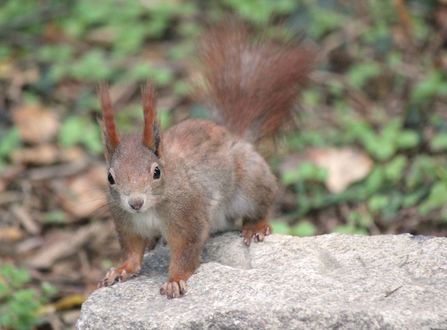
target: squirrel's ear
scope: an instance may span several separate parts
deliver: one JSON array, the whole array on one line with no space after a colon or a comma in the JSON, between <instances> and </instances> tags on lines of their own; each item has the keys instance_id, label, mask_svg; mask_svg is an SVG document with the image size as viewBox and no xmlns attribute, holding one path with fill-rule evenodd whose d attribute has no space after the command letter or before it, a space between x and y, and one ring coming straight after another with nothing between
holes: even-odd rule
<instances>
[{"instance_id":1,"label":"squirrel's ear","mask_svg":"<svg viewBox=\"0 0 447 330\"><path fill-rule=\"evenodd\" d=\"M102 137L104 148L105 156L107 161L109 161L113 152L119 144L119 140L114 121L112 109L110 96L107 84L100 84L98 88L98 94L100 98L102 113L102 121L100 118L98 121L100 125L102 133Z\"/></svg>"},{"instance_id":2,"label":"squirrel's ear","mask_svg":"<svg viewBox=\"0 0 447 330\"><path fill-rule=\"evenodd\" d=\"M105 125L103 119L99 116L96 118L101 130L101 135L103 147L104 154L107 164L109 164L114 150L110 144L108 140Z\"/></svg>"},{"instance_id":3,"label":"squirrel's ear","mask_svg":"<svg viewBox=\"0 0 447 330\"><path fill-rule=\"evenodd\" d=\"M154 90L152 86L148 83L141 88L142 97L142 101L144 116L144 127L142 139L143 144L154 152L158 157L159 155L160 133L158 124L156 120L155 107L155 101Z\"/></svg>"}]
</instances>

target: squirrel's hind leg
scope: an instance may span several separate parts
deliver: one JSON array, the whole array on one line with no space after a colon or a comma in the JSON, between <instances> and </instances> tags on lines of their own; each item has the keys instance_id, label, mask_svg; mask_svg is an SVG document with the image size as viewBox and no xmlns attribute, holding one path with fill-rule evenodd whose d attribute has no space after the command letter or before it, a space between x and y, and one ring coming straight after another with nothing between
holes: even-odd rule
<instances>
[{"instance_id":1,"label":"squirrel's hind leg","mask_svg":"<svg viewBox=\"0 0 447 330\"><path fill-rule=\"evenodd\" d=\"M244 219L242 229L241 236L243 237L243 241L248 247L253 239L256 242L262 242L266 236L271 235L271 226L267 222L266 218L262 218L261 220L255 221Z\"/></svg>"}]
</instances>

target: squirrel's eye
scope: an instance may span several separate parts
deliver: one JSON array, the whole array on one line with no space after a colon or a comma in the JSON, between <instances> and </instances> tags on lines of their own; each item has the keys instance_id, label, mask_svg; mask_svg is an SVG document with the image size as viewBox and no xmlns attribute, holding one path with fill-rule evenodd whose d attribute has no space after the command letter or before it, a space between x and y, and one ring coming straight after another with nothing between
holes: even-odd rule
<instances>
[{"instance_id":1,"label":"squirrel's eye","mask_svg":"<svg viewBox=\"0 0 447 330\"><path fill-rule=\"evenodd\" d=\"M115 181L111 173L109 171L107 178L110 185L114 185L115 183Z\"/></svg>"},{"instance_id":2,"label":"squirrel's eye","mask_svg":"<svg viewBox=\"0 0 447 330\"><path fill-rule=\"evenodd\" d=\"M155 179L159 179L161 174L160 170L158 166L157 165L154 169L153 178Z\"/></svg>"}]
</instances>

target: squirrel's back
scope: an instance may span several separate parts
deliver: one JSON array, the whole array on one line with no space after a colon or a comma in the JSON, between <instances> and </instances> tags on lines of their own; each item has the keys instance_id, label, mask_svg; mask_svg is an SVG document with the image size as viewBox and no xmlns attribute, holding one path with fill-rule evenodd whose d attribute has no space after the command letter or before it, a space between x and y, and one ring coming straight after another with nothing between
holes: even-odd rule
<instances>
[{"instance_id":1,"label":"squirrel's back","mask_svg":"<svg viewBox=\"0 0 447 330\"><path fill-rule=\"evenodd\" d=\"M210 121L193 119L184 121L172 127L162 135L163 144L162 149L168 180L172 180L168 184L172 198L175 202L182 196L194 196L197 192L201 201L206 205L210 215L210 231L212 232L235 229L235 220L245 217L257 218L266 213L272 201L277 188L276 180L265 160L258 154L251 143L243 140L231 133L224 127Z\"/></svg>"}]
</instances>

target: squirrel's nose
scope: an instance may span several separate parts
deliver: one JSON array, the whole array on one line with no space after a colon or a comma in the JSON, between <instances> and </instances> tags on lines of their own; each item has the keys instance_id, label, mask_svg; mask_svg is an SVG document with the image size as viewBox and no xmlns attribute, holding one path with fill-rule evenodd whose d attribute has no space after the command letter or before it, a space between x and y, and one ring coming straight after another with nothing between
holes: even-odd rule
<instances>
[{"instance_id":1,"label":"squirrel's nose","mask_svg":"<svg viewBox=\"0 0 447 330\"><path fill-rule=\"evenodd\" d=\"M132 209L137 211L140 210L144 203L144 202L143 198L137 197L133 197L135 198L130 198L128 202L129 205Z\"/></svg>"}]
</instances>

